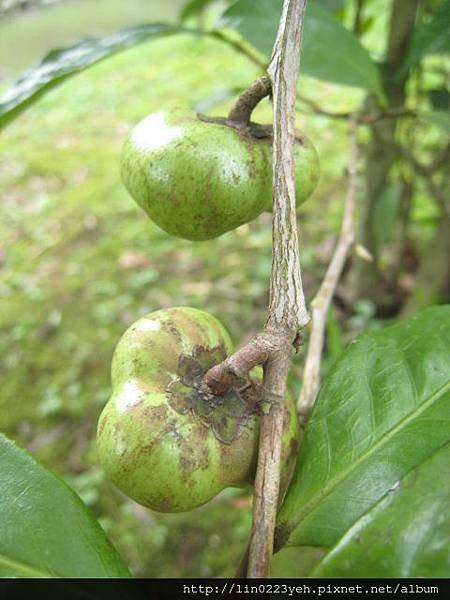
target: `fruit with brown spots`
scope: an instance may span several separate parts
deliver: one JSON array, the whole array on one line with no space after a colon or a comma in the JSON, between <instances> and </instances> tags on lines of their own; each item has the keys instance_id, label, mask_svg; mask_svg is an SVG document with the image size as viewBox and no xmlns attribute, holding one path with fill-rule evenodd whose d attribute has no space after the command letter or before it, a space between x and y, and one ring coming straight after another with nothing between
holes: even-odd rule
<instances>
[{"instance_id":1,"label":"fruit with brown spots","mask_svg":"<svg viewBox=\"0 0 450 600\"><path fill-rule=\"evenodd\" d=\"M124 145L121 160L121 173L123 182L133 198L156 224L171 235L191 240L205 240L215 238L255 218L272 207L272 127L250 123L243 127L232 126L226 119L210 119L186 110L177 109L152 113L134 127ZM295 148L296 204L302 204L315 189L319 174L319 162L317 152L309 139L297 130Z\"/></svg>"},{"instance_id":2,"label":"fruit with brown spots","mask_svg":"<svg viewBox=\"0 0 450 600\"><path fill-rule=\"evenodd\" d=\"M125 332L115 351L112 364L112 395L100 417L97 436L99 458L110 480L125 493L144 506L163 512L177 512L190 510L205 503L227 487L240 487L253 482L258 442L260 388L257 382L240 391L234 390L221 397L205 393L200 385L204 373L212 366L223 360L233 349L230 337L220 322L208 313L191 308L180 307L156 311L138 320ZM285 430L283 440L283 477L289 479L295 460L299 428L293 400L289 398L285 414Z\"/></svg>"}]
</instances>

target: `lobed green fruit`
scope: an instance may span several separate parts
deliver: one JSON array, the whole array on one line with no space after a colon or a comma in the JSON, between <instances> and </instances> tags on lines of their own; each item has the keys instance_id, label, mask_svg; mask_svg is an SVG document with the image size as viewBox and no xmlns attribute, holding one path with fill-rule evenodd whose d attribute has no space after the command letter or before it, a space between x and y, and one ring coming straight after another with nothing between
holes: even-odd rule
<instances>
[{"instance_id":1,"label":"lobed green fruit","mask_svg":"<svg viewBox=\"0 0 450 600\"><path fill-rule=\"evenodd\" d=\"M209 314L192 308L179 307L156 311L138 320L125 332L115 351L112 364L112 395L105 407L99 420L97 440L100 461L110 480L125 493L140 504L161 512L187 511L204 504L226 487L239 487L254 482L260 418L258 404L248 402L260 386L256 384L245 391L231 391L221 397L202 394L199 385L206 370L224 359L233 349L230 337L220 322ZM299 435L299 427L294 403L291 398L286 407L282 455L284 484L290 477L294 466Z\"/></svg>"},{"instance_id":2,"label":"lobed green fruit","mask_svg":"<svg viewBox=\"0 0 450 600\"><path fill-rule=\"evenodd\" d=\"M225 123L225 119L210 119L186 110L178 110L154 112L136 125L125 142L121 159L121 173L123 182L131 195L155 223L169 234L191 240L205 240L215 238L255 218L260 214L272 208L272 128L251 123L247 128L237 128ZM319 162L317 153L311 141L297 131L295 154L296 195L298 204L304 202L315 189L319 174Z\"/></svg>"}]
</instances>

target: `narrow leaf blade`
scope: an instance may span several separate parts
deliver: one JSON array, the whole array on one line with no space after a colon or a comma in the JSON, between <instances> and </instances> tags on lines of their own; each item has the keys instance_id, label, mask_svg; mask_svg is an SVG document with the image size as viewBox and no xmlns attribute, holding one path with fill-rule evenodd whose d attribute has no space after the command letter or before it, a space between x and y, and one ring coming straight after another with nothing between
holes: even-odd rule
<instances>
[{"instance_id":1,"label":"narrow leaf blade","mask_svg":"<svg viewBox=\"0 0 450 600\"><path fill-rule=\"evenodd\" d=\"M432 16L428 19L419 23L414 33L405 62L401 70L403 72L420 61L425 56L429 54L442 53L450 52L450 37L449 33L450 27L450 0L444 0Z\"/></svg>"},{"instance_id":2,"label":"narrow leaf blade","mask_svg":"<svg viewBox=\"0 0 450 600\"><path fill-rule=\"evenodd\" d=\"M34 460L30 455L0 433L0 577L129 577L129 571L107 539L98 522L78 497L64 482Z\"/></svg>"},{"instance_id":3,"label":"narrow leaf blade","mask_svg":"<svg viewBox=\"0 0 450 600\"><path fill-rule=\"evenodd\" d=\"M50 51L41 62L27 71L23 75L0 99L0 128L4 126L45 93L71 76L82 71L115 53L149 40L186 31L197 32L193 30L188 30L178 26L154 23L127 28L105 38L93 38L85 39L70 47Z\"/></svg>"}]
</instances>

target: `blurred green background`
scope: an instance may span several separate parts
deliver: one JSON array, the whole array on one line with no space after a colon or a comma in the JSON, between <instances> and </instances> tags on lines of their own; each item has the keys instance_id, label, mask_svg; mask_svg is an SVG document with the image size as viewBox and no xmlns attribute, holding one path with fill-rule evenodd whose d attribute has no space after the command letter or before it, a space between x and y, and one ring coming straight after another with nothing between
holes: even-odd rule
<instances>
[{"instance_id":1,"label":"blurred green background","mask_svg":"<svg viewBox=\"0 0 450 600\"><path fill-rule=\"evenodd\" d=\"M122 141L130 127L146 114L161 107L186 106L214 114L225 114L233 101L218 101L221 89L246 87L260 72L246 58L218 40L180 35L140 45L106 60L55 89L3 131L0 138L0 356L0 428L64 478L93 510L110 538L136 576L204 576L231 575L248 538L251 521L251 497L248 492L227 490L207 505L189 514L161 515L142 508L119 493L105 479L96 461L95 432L97 419L110 391L109 370L112 352L123 331L140 316L163 307L186 305L207 310L221 319L237 342L243 341L264 325L271 260L270 214L212 241L197 243L171 238L151 223L129 197L120 182L118 163ZM0 22L0 92L7 88L22 72L51 48L71 44L86 35L102 35L138 22L175 21L183 1L107 0L69 0L41 9L7 15ZM307 298L312 299L331 255L339 225L345 188L346 123L305 112L299 114L298 124L313 139L321 157L321 182L312 199L299 211L302 265ZM382 326L371 298L360 298L344 311L337 303L330 317L324 372L339 355L346 342L364 328ZM300 85L305 96L319 99L334 112L355 110L364 98L363 90L327 84L302 75ZM411 222L417 247L425 246L433 236L439 211L420 182L415 193ZM274 575L302 575L311 557L302 552L288 550L276 557ZM302 356L296 359L289 383L296 394L300 390ZM385 14L370 34L375 51L386 28ZM270 121L270 105L264 101L255 113L255 120ZM424 127L423 132L434 144L440 134ZM380 14L387 11L387 1L378 2ZM368 132L361 130L361 143L368 140Z\"/></svg>"}]
</instances>

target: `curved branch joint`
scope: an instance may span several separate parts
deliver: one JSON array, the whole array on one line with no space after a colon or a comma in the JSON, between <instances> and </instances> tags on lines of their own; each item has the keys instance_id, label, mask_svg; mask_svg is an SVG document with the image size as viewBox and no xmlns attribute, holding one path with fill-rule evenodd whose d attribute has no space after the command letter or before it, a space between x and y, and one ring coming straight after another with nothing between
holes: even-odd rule
<instances>
[{"instance_id":1,"label":"curved branch joint","mask_svg":"<svg viewBox=\"0 0 450 600\"><path fill-rule=\"evenodd\" d=\"M250 122L251 115L254 109L261 100L271 94L272 87L271 82L268 76L263 76L257 79L256 79L254 83L239 96L229 113L227 120L236 125L247 126Z\"/></svg>"}]
</instances>

